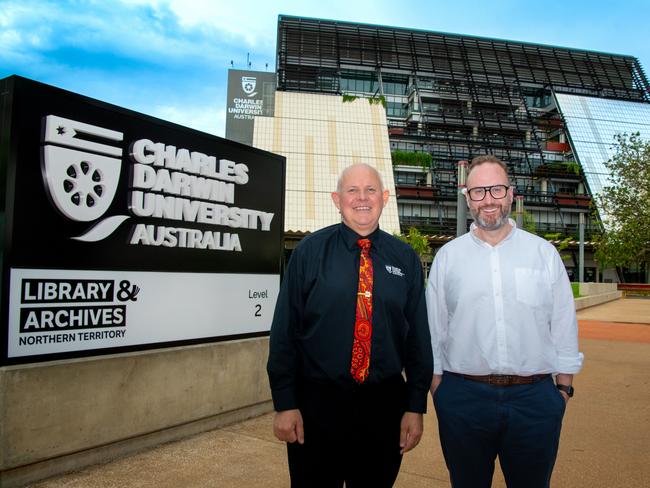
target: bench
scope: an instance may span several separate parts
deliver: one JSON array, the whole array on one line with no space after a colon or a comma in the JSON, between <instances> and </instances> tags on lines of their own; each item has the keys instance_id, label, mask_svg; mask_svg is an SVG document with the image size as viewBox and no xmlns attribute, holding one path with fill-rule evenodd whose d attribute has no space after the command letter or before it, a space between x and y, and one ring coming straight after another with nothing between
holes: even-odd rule
<instances>
[{"instance_id":1,"label":"bench","mask_svg":"<svg viewBox=\"0 0 650 488\"><path fill-rule=\"evenodd\" d=\"M617 283L617 289L622 292L624 297L650 297L650 284L640 284L636 283L632 284L628 283Z\"/></svg>"}]
</instances>

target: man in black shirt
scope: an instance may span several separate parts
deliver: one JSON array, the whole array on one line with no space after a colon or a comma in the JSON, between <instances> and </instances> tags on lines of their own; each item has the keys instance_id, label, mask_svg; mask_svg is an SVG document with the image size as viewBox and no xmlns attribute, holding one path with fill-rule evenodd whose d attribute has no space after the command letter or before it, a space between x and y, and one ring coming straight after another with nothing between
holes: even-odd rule
<instances>
[{"instance_id":1,"label":"man in black shirt","mask_svg":"<svg viewBox=\"0 0 650 488\"><path fill-rule=\"evenodd\" d=\"M342 223L324 228L306 237L294 251L284 276L272 323L268 369L275 411L274 434L287 444L292 487L324 487L371 488L391 487L397 476L403 454L417 445L423 432L422 414L426 411L426 397L431 382L433 361L424 297L424 280L420 260L411 247L379 229L378 221L389 196L375 168L359 163L344 169L332 198L342 217ZM356 369L363 355L366 350L365 368ZM367 300L365 311L359 294ZM351 362L354 349L356 360Z\"/></svg>"}]
</instances>

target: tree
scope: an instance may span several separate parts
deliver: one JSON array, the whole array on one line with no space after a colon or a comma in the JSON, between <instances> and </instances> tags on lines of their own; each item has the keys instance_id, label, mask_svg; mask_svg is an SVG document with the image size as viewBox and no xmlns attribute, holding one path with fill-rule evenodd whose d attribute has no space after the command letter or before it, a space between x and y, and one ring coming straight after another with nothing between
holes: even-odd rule
<instances>
[{"instance_id":1,"label":"tree","mask_svg":"<svg viewBox=\"0 0 650 488\"><path fill-rule=\"evenodd\" d=\"M562 260L567 260L571 257L561 253L568 248L569 244L572 239L571 237L565 237L561 240L562 234L560 233L548 233L544 235L545 239L550 241L557 241L556 248ZM555 242L553 243L555 246Z\"/></svg>"},{"instance_id":2,"label":"tree","mask_svg":"<svg viewBox=\"0 0 650 488\"><path fill-rule=\"evenodd\" d=\"M533 214L525 209L523 211L522 217L523 229L533 234L537 234L537 228L535 218Z\"/></svg>"},{"instance_id":3,"label":"tree","mask_svg":"<svg viewBox=\"0 0 650 488\"><path fill-rule=\"evenodd\" d=\"M609 183L597 197L604 226L604 233L597 248L596 257L604 266L636 266L645 267L646 281L650 282L648 266L650 262L650 141L643 140L638 132L630 135L620 134L616 136L616 151L614 156L604 164L609 171Z\"/></svg>"},{"instance_id":4,"label":"tree","mask_svg":"<svg viewBox=\"0 0 650 488\"><path fill-rule=\"evenodd\" d=\"M420 233L418 229L414 227L410 227L408 233L409 234L395 234L395 236L412 247L419 256L423 266L426 272L426 261L431 255L431 247L428 238Z\"/></svg>"}]
</instances>

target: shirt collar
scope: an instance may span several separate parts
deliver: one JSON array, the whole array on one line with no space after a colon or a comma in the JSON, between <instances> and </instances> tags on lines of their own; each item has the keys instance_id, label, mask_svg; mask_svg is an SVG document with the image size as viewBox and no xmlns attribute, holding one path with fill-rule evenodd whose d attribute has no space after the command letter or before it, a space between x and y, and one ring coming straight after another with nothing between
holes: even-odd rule
<instances>
[{"instance_id":1,"label":"shirt collar","mask_svg":"<svg viewBox=\"0 0 650 488\"><path fill-rule=\"evenodd\" d=\"M369 235L364 237L359 235L345 224L342 221L340 224L340 232L344 241L346 245L350 250L354 250L359 249L357 242L360 238L361 239L365 238L370 240L374 247L379 240L381 233L379 227Z\"/></svg>"},{"instance_id":2,"label":"shirt collar","mask_svg":"<svg viewBox=\"0 0 650 488\"><path fill-rule=\"evenodd\" d=\"M495 246L492 246L475 235L475 230L478 228L474 222L470 225L470 230L469 232L472 239L478 244L482 246L497 247L502 245L513 238L514 235L517 230L516 222L512 219L508 217L508 221L511 225L511 229L507 236Z\"/></svg>"}]
</instances>

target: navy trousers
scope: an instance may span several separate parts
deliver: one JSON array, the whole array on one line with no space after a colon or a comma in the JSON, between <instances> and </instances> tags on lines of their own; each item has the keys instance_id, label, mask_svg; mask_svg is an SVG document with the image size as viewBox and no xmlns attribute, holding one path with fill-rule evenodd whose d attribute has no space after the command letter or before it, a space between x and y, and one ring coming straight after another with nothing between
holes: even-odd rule
<instances>
[{"instance_id":1,"label":"navy trousers","mask_svg":"<svg viewBox=\"0 0 650 488\"><path fill-rule=\"evenodd\" d=\"M442 448L453 488L490 488L497 455L509 488L546 488L550 486L550 480L558 449L562 421L566 402L555 386L551 377L529 385L495 386L445 373L433 397L437 417Z\"/></svg>"},{"instance_id":2,"label":"navy trousers","mask_svg":"<svg viewBox=\"0 0 650 488\"><path fill-rule=\"evenodd\" d=\"M299 386L297 393L299 406L304 422L305 441L303 445L296 443L287 443L291 488L342 488L344 481L346 488L388 488L392 487L399 471L402 457L399 444L401 420L406 408L406 387L401 376L378 385L364 385L352 390L344 390L335 386L306 382Z\"/></svg>"}]
</instances>

